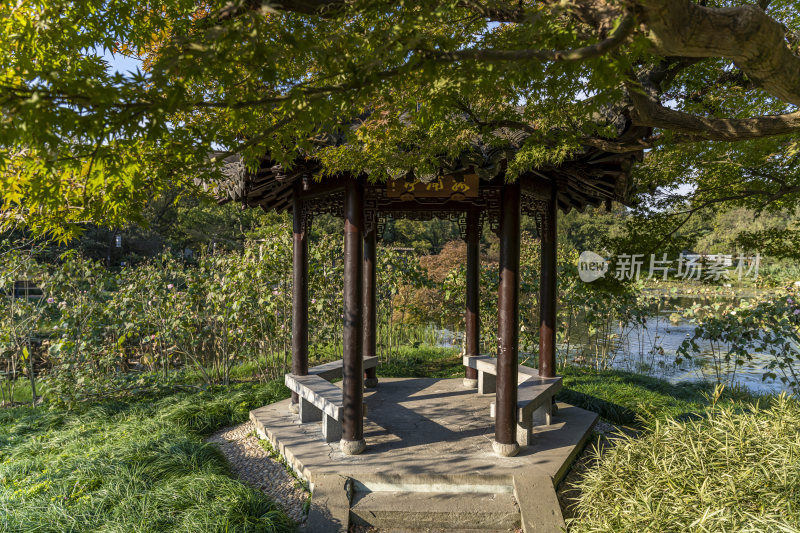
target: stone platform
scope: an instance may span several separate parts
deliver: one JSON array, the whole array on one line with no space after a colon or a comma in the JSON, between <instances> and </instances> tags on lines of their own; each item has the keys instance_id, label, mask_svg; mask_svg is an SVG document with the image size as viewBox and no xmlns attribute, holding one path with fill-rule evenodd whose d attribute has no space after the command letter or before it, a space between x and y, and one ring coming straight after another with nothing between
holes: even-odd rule
<instances>
[{"instance_id":1,"label":"stone platform","mask_svg":"<svg viewBox=\"0 0 800 533\"><path fill-rule=\"evenodd\" d=\"M319 423L299 424L299 416L290 412L290 399L253 410L250 415L260 436L269 440L301 477L312 485L312 506L307 524L308 531L347 531L351 523L372 526L382 530L492 529L484 526L495 523L498 531L521 526L526 533L534 531L560 531L563 521L554 488L585 443L597 418L597 414L561 403L552 425L535 427L532 446L524 447L516 457L500 458L493 453L494 421L490 416L490 405L495 396L479 396L474 389L464 389L461 379L403 378L382 378L377 388L364 392L369 415L364 419L364 436L368 448L361 455L347 456L339 452L338 443L326 444L322 439ZM516 525L510 519L512 503L517 506L519 516ZM421 496L426 504L414 503Z\"/></svg>"}]
</instances>

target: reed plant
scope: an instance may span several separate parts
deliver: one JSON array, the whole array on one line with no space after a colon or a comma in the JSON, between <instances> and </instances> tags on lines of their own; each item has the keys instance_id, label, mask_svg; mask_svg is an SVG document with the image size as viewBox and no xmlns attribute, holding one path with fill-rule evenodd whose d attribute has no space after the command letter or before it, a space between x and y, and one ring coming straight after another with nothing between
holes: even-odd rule
<instances>
[{"instance_id":1,"label":"reed plant","mask_svg":"<svg viewBox=\"0 0 800 533\"><path fill-rule=\"evenodd\" d=\"M800 532L800 406L797 401L784 395L757 402L722 402L717 392L704 416L650 420L638 436L621 436L598 459L597 466L588 470L578 486L582 493L575 507L575 517L570 521L569 531L574 533L605 532Z\"/></svg>"}]
</instances>

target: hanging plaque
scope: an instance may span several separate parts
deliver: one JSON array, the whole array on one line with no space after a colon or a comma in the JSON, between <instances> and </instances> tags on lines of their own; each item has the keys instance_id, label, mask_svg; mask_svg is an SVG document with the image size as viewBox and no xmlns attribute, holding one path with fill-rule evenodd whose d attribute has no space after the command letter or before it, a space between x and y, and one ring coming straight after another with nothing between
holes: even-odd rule
<instances>
[{"instance_id":1,"label":"hanging plaque","mask_svg":"<svg viewBox=\"0 0 800 533\"><path fill-rule=\"evenodd\" d=\"M391 198L398 198L406 201L418 198L448 198L455 201L462 201L467 198L473 198L478 197L479 178L477 174L466 174L458 176L448 175L438 177L430 182L425 183L417 180L410 181L403 178L389 181L387 185L387 196Z\"/></svg>"}]
</instances>

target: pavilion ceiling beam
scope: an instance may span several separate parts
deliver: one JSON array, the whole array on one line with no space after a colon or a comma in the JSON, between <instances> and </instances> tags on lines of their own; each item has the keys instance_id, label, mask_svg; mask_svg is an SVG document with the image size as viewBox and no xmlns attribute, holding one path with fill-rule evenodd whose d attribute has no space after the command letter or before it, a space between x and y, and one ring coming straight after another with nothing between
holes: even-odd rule
<instances>
[{"instance_id":1,"label":"pavilion ceiling beam","mask_svg":"<svg viewBox=\"0 0 800 533\"><path fill-rule=\"evenodd\" d=\"M309 188L307 189L301 190L299 194L305 199L311 199L337 192L341 192L345 189L345 185L348 178L344 176L336 176L318 181L310 180Z\"/></svg>"},{"instance_id":2,"label":"pavilion ceiling beam","mask_svg":"<svg viewBox=\"0 0 800 533\"><path fill-rule=\"evenodd\" d=\"M567 192L571 202L571 203L584 204L591 203L592 199L577 188L570 184L565 192L565 197Z\"/></svg>"}]
</instances>

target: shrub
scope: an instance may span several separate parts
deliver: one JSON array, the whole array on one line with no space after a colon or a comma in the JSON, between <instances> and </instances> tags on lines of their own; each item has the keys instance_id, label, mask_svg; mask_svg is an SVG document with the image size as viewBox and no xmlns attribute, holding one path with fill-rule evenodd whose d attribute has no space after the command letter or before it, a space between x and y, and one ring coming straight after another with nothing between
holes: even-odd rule
<instances>
[{"instance_id":1,"label":"shrub","mask_svg":"<svg viewBox=\"0 0 800 533\"><path fill-rule=\"evenodd\" d=\"M717 383L730 383L734 381L737 369L753 359L756 353L770 356L761 381L778 379L794 392L800 392L800 302L800 294L795 286L781 291L764 294L752 299L743 299L735 303L715 302L703 305L697 303L683 313L696 324L692 337L685 338L678 350L679 362L681 357L689 358L703 350L697 341L711 345L712 365Z\"/></svg>"},{"instance_id":2,"label":"shrub","mask_svg":"<svg viewBox=\"0 0 800 533\"><path fill-rule=\"evenodd\" d=\"M783 396L771 400L766 406L736 403L714 404L704 417L684 420L653 421L639 438L623 437L600 458L596 468L589 470L579 485L583 495L575 507L576 515L569 525L572 532L671 531L797 531L800 526L800 406L795 400Z\"/></svg>"}]
</instances>

